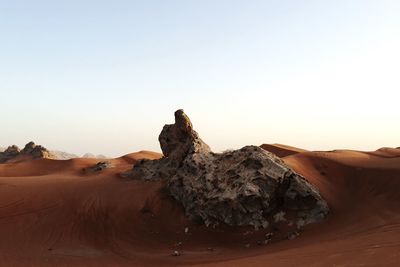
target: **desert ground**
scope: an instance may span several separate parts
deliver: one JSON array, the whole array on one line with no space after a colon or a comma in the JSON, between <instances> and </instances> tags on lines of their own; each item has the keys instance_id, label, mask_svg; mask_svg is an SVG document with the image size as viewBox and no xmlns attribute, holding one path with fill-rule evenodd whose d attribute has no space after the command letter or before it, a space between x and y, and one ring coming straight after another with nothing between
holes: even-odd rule
<instances>
[{"instance_id":1,"label":"desert ground","mask_svg":"<svg viewBox=\"0 0 400 267\"><path fill-rule=\"evenodd\" d=\"M233 227L223 226L212 228L195 224L186 218L181 206L164 191L162 181L148 182L121 178L119 174L131 168L141 158L154 159L160 158L161 154L145 151L134 153L110 160L111 167L99 172L83 172L82 170L97 163L99 159L81 158L66 160L38 159L23 159L0 164L0 266L42 267L51 266L259 266L400 266L400 149L385 148L372 152L341 150L325 152L313 152L282 145L263 145L262 147L281 157L286 163L316 186L327 201L331 211L328 217L319 223L308 225L300 236L293 240L276 237L267 245L256 244L266 232L247 227ZM182 255L175 257L170 255L175 249Z\"/></svg>"}]
</instances>

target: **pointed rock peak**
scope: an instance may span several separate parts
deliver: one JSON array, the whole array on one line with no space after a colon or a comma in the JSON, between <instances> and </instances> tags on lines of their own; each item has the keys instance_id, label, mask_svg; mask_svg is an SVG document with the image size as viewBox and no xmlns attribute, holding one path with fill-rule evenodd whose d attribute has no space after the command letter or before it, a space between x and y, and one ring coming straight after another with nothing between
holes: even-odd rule
<instances>
[{"instance_id":1,"label":"pointed rock peak","mask_svg":"<svg viewBox=\"0 0 400 267\"><path fill-rule=\"evenodd\" d=\"M175 117L175 125L181 130L189 133L189 132L193 131L193 126L188 116L184 113L183 109L179 109L174 113Z\"/></svg>"},{"instance_id":2,"label":"pointed rock peak","mask_svg":"<svg viewBox=\"0 0 400 267\"><path fill-rule=\"evenodd\" d=\"M165 157L167 157L174 161L181 162L187 154L191 153L200 152L210 152L209 146L200 139L197 132L193 130L193 126L189 118L181 108L175 112L175 124L165 125L162 131L159 136L159 140L162 151Z\"/></svg>"}]
</instances>

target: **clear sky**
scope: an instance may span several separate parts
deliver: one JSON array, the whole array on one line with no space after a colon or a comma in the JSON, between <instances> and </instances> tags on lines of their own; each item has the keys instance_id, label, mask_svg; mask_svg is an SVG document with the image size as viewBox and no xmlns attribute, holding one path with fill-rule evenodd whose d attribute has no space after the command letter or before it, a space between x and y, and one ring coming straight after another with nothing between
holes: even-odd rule
<instances>
[{"instance_id":1,"label":"clear sky","mask_svg":"<svg viewBox=\"0 0 400 267\"><path fill-rule=\"evenodd\" d=\"M140 150L159 150L157 138L164 124L173 122L173 111L182 107L190 117L201 137L216 151L240 147L247 144L282 143L314 150L327 150L337 148L372 150L385 146L400 146L400 1L337 0L333 1L201 0L158 0L128 1L76 0L42 1L0 0L0 146L16 144L21 146L31 140L50 148L81 154L87 152L116 156Z\"/></svg>"}]
</instances>

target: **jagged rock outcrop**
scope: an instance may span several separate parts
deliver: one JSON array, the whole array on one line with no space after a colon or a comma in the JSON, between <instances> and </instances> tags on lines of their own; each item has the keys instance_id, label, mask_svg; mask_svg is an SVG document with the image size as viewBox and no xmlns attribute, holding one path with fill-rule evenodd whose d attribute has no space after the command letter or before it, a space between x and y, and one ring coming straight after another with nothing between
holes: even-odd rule
<instances>
[{"instance_id":1,"label":"jagged rock outcrop","mask_svg":"<svg viewBox=\"0 0 400 267\"><path fill-rule=\"evenodd\" d=\"M21 154L24 155L28 155L33 157L34 158L53 158L53 155L44 147L40 145L37 145L33 142L28 142L30 143L26 144L23 150L21 150Z\"/></svg>"},{"instance_id":2,"label":"jagged rock outcrop","mask_svg":"<svg viewBox=\"0 0 400 267\"><path fill-rule=\"evenodd\" d=\"M45 148L43 146L37 145L36 146L34 142L29 142L29 143L25 145L25 147L21 150L15 145L9 146L4 152L0 152L0 163L4 163L15 158L25 156L33 158L54 158L54 156Z\"/></svg>"},{"instance_id":3,"label":"jagged rock outcrop","mask_svg":"<svg viewBox=\"0 0 400 267\"><path fill-rule=\"evenodd\" d=\"M11 145L13 146L9 146L4 152L0 152L0 163L3 163L18 156L20 153L20 149L15 145Z\"/></svg>"},{"instance_id":4,"label":"jagged rock outcrop","mask_svg":"<svg viewBox=\"0 0 400 267\"><path fill-rule=\"evenodd\" d=\"M329 208L316 189L300 175L296 173L280 159L271 153L256 146L247 146L238 150L221 153L213 153L208 146L199 137L188 117L182 110L175 111L175 124L165 125L159 137L161 148L165 157L159 160L143 160L137 163L127 175L136 179L151 180L166 179L170 194L183 205L186 213L191 219L203 222L207 225L216 225L220 223L225 223L229 225L251 225L256 228L267 227L270 221L276 219L278 214L281 219L286 215L292 218L300 228L306 224L320 220L328 214Z\"/></svg>"}]
</instances>

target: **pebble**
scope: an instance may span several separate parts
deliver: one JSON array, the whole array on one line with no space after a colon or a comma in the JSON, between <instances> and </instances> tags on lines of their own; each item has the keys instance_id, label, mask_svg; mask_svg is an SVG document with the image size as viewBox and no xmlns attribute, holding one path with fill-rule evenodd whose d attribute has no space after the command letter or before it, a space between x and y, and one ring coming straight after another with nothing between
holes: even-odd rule
<instances>
[{"instance_id":1,"label":"pebble","mask_svg":"<svg viewBox=\"0 0 400 267\"><path fill-rule=\"evenodd\" d=\"M266 233L265 236L266 240L271 240L272 239L274 234L271 232L270 233Z\"/></svg>"},{"instance_id":2,"label":"pebble","mask_svg":"<svg viewBox=\"0 0 400 267\"><path fill-rule=\"evenodd\" d=\"M170 255L175 256L180 256L181 255L179 251L176 250Z\"/></svg>"}]
</instances>

